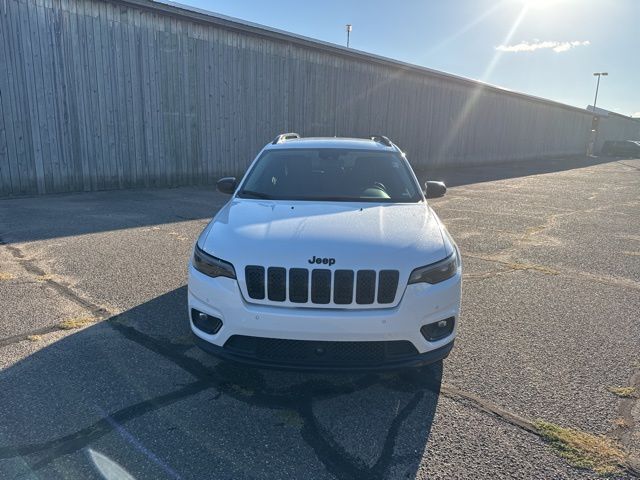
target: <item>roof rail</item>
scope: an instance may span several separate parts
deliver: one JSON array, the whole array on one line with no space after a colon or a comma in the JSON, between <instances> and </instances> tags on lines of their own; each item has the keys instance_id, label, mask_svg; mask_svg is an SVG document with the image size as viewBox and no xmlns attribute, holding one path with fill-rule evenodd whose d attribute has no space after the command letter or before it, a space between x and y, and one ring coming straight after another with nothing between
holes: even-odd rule
<instances>
[{"instance_id":1,"label":"roof rail","mask_svg":"<svg viewBox=\"0 0 640 480\"><path fill-rule=\"evenodd\" d=\"M298 133L290 132L292 133L286 133L276 136L272 142L273 145L281 143L286 140L298 138L302 138L301 137Z\"/></svg>"},{"instance_id":2,"label":"roof rail","mask_svg":"<svg viewBox=\"0 0 640 480\"><path fill-rule=\"evenodd\" d=\"M393 145L389 138L385 136L376 134L370 136L370 139L376 142L381 143L385 145L390 147L393 146Z\"/></svg>"}]
</instances>

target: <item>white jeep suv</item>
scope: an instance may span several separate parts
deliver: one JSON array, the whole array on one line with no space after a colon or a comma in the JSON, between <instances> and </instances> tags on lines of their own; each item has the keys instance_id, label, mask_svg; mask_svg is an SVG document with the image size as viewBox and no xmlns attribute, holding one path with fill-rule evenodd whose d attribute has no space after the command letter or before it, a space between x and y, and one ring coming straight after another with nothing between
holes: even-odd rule
<instances>
[{"instance_id":1,"label":"white jeep suv","mask_svg":"<svg viewBox=\"0 0 640 480\"><path fill-rule=\"evenodd\" d=\"M357 370L399 368L423 365L445 359L452 347L459 319L462 269L457 246L425 199L442 196L447 189L441 182L427 182L424 193L403 152L386 137L376 136L366 139L334 138L301 138L296 134L282 134L262 149L240 182L229 176L218 181L217 190L232 195L230 201L219 211L197 240L189 267L188 294L189 316L196 343L204 349L226 359L267 367L321 370Z\"/></svg>"}]
</instances>

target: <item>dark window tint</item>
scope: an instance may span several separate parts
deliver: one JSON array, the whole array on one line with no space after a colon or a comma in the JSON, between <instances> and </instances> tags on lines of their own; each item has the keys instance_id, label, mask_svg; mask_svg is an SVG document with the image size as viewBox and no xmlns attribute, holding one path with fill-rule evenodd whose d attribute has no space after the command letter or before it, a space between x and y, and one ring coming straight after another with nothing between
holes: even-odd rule
<instances>
[{"instance_id":1,"label":"dark window tint","mask_svg":"<svg viewBox=\"0 0 640 480\"><path fill-rule=\"evenodd\" d=\"M265 151L249 173L239 193L239 197L290 200L323 200L346 201L396 202L416 202L422 199L419 187L415 181L405 160L397 152L381 152L362 150L325 149L295 149Z\"/></svg>"}]
</instances>

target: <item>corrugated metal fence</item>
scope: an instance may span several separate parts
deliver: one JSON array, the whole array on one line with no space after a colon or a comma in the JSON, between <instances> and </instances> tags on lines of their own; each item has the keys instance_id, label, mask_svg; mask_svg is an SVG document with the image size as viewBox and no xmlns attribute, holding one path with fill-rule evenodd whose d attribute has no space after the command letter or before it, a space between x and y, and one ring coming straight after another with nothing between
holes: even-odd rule
<instances>
[{"instance_id":1,"label":"corrugated metal fence","mask_svg":"<svg viewBox=\"0 0 640 480\"><path fill-rule=\"evenodd\" d=\"M445 74L198 12L142 0L5 0L0 3L0 195L7 195L211 183L220 175L242 172L262 145L279 132L296 131L304 135L366 136L375 132L388 135L406 150L413 165L473 164L503 160L584 153L588 139L592 116L583 110L509 92ZM620 119L625 128L638 131L638 123Z\"/></svg>"}]
</instances>

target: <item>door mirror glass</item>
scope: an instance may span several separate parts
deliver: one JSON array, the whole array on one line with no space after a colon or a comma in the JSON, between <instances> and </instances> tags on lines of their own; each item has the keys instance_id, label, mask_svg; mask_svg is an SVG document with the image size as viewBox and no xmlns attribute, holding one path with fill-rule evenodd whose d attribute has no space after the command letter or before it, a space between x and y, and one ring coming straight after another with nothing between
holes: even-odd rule
<instances>
[{"instance_id":1,"label":"door mirror glass","mask_svg":"<svg viewBox=\"0 0 640 480\"><path fill-rule=\"evenodd\" d=\"M219 179L216 185L218 191L222 193L229 194L233 194L237 186L237 181L235 177L226 177Z\"/></svg>"},{"instance_id":2,"label":"door mirror glass","mask_svg":"<svg viewBox=\"0 0 640 480\"><path fill-rule=\"evenodd\" d=\"M436 181L425 181L425 192L426 198L438 198L443 196L446 192L446 186L444 182Z\"/></svg>"}]
</instances>

